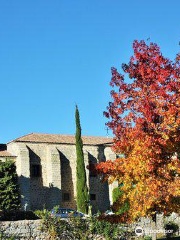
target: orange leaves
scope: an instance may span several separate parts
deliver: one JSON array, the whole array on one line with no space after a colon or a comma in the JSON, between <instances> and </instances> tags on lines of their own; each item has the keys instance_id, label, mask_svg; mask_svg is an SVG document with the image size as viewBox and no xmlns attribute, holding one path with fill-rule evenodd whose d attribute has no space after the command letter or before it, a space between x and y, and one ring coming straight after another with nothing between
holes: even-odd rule
<instances>
[{"instance_id":1,"label":"orange leaves","mask_svg":"<svg viewBox=\"0 0 180 240\"><path fill-rule=\"evenodd\" d=\"M140 216L144 216L157 212L170 212L174 209L178 209L178 205L174 198L180 198L180 163L178 157L180 154L180 106L180 61L173 62L163 56L159 48L156 44L152 43L148 45L143 41L138 42L137 40L133 42L134 55L130 59L129 63L122 66L123 72L132 79L131 83L126 83L124 75L120 73L114 68L111 69L112 73L112 78L110 84L113 88L111 92L112 102L110 102L105 114L109 119L108 125L115 135L114 140L113 150L125 154L126 158L119 158L113 162L109 161L98 164L95 168L98 173L104 175L112 181L117 180L123 182L124 200L129 200L130 204L130 209L128 215L128 220L133 220Z\"/></svg>"}]
</instances>

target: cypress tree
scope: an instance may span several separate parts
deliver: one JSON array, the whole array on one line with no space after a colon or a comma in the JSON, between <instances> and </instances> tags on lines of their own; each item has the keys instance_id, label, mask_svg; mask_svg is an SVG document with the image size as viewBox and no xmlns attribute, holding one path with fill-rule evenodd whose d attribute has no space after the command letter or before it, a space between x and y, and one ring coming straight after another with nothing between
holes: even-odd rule
<instances>
[{"instance_id":1,"label":"cypress tree","mask_svg":"<svg viewBox=\"0 0 180 240\"><path fill-rule=\"evenodd\" d=\"M86 180L86 175L84 159L83 148L83 144L81 136L81 129L79 111L77 105L76 106L75 118L76 120L76 152L77 158L76 177L77 182L76 180L77 207L78 211L80 211L86 214L88 213L88 204L89 198L87 185Z\"/></svg>"}]
</instances>

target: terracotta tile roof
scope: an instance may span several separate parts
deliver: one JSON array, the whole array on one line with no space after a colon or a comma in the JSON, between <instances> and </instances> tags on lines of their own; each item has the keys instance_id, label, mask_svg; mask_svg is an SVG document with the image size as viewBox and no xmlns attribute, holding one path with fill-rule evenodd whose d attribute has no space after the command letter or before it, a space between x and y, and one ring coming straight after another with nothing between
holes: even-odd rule
<instances>
[{"instance_id":1,"label":"terracotta tile roof","mask_svg":"<svg viewBox=\"0 0 180 240\"><path fill-rule=\"evenodd\" d=\"M44 143L54 143L71 144L75 144L75 136L73 135L52 134L51 134L32 133L27 135L26 135L16 139L10 142L27 142ZM106 144L110 144L113 142L113 138L109 137L105 137L87 136L82 136L83 144L88 145L95 145Z\"/></svg>"},{"instance_id":2,"label":"terracotta tile roof","mask_svg":"<svg viewBox=\"0 0 180 240\"><path fill-rule=\"evenodd\" d=\"M17 157L15 156L10 153L6 151L0 151L0 157Z\"/></svg>"}]
</instances>

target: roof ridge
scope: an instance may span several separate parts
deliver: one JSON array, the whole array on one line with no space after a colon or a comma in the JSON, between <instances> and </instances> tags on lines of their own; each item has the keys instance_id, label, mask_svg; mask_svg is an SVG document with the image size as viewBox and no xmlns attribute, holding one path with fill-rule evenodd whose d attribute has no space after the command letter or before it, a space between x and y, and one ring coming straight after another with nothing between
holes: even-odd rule
<instances>
[{"instance_id":1,"label":"roof ridge","mask_svg":"<svg viewBox=\"0 0 180 240\"><path fill-rule=\"evenodd\" d=\"M32 132L34 133L27 134L22 136L18 138L13 140L14 141L19 139L20 138L25 137L29 135L35 134L40 135L55 135L70 136L74 136L77 134L67 134L53 133L46 133ZM86 135L81 135L82 137L86 137L101 138L112 138L114 137L104 136L100 136Z\"/></svg>"},{"instance_id":2,"label":"roof ridge","mask_svg":"<svg viewBox=\"0 0 180 240\"><path fill-rule=\"evenodd\" d=\"M33 134L35 133L31 133L27 134L15 139L8 142L9 143L17 141L23 137L25 137Z\"/></svg>"},{"instance_id":3,"label":"roof ridge","mask_svg":"<svg viewBox=\"0 0 180 240\"><path fill-rule=\"evenodd\" d=\"M65 143L74 144L75 142L75 133L74 135L62 134L58 134L52 133L54 134L48 133L30 133L15 139L9 142L8 143L8 144L14 142L40 142L59 143ZM113 137L105 137L85 135L82 135L82 137L84 144L90 144L88 145L99 144L106 144L112 142L113 142Z\"/></svg>"}]
</instances>

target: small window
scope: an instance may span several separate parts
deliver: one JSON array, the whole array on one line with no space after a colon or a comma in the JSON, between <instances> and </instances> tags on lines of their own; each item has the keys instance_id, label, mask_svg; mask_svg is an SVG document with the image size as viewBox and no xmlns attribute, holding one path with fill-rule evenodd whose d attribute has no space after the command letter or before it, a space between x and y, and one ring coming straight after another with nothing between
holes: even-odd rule
<instances>
[{"instance_id":1,"label":"small window","mask_svg":"<svg viewBox=\"0 0 180 240\"><path fill-rule=\"evenodd\" d=\"M63 201L70 201L70 193L63 193Z\"/></svg>"},{"instance_id":2,"label":"small window","mask_svg":"<svg viewBox=\"0 0 180 240\"><path fill-rule=\"evenodd\" d=\"M31 165L31 177L41 177L41 166L39 165Z\"/></svg>"},{"instance_id":3,"label":"small window","mask_svg":"<svg viewBox=\"0 0 180 240\"><path fill-rule=\"evenodd\" d=\"M90 194L90 200L92 201L96 200L96 194Z\"/></svg>"}]
</instances>

